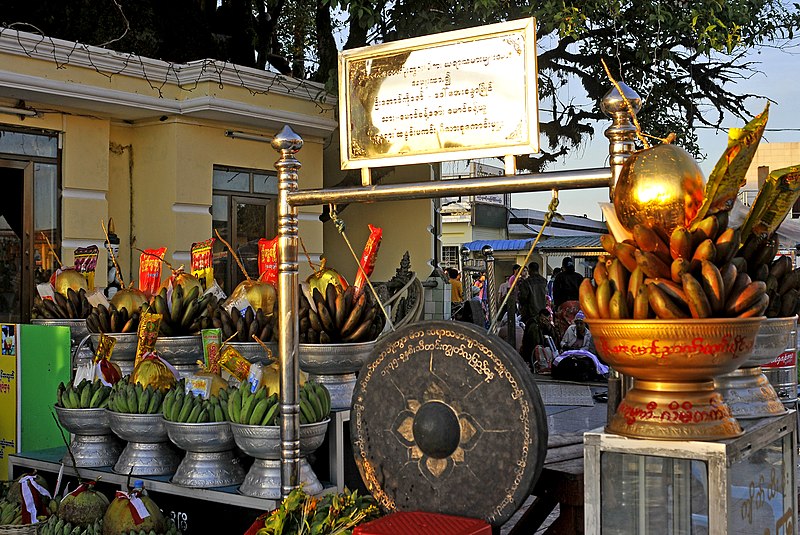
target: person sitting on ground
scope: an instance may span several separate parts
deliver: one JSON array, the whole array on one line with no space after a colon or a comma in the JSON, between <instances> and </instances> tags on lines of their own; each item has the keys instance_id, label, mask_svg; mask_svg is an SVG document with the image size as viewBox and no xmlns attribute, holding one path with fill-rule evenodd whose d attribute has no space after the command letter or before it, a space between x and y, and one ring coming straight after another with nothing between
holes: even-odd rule
<instances>
[{"instance_id":1,"label":"person sitting on ground","mask_svg":"<svg viewBox=\"0 0 800 535\"><path fill-rule=\"evenodd\" d=\"M566 380L581 381L593 381L607 378L609 369L593 352L593 345L591 334L584 321L585 317L584 312L580 311L576 314L574 322L567 330L561 342L562 352L553 360L552 373L553 378Z\"/></svg>"},{"instance_id":2,"label":"person sitting on ground","mask_svg":"<svg viewBox=\"0 0 800 535\"><path fill-rule=\"evenodd\" d=\"M555 355L552 354L556 344L551 348L546 336L554 340L554 327L551 318L550 312L547 308L543 308L538 313L533 321L531 321L526 325L520 349L520 354L528 365L537 372L548 370ZM538 347L542 349L542 352L537 352ZM544 358L536 358L541 356L544 355Z\"/></svg>"}]
</instances>

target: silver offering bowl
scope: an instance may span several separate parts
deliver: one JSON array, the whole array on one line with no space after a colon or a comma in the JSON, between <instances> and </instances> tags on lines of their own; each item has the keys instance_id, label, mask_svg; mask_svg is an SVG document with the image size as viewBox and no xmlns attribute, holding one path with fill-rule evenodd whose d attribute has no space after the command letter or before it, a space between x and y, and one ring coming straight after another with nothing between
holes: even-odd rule
<instances>
[{"instance_id":1,"label":"silver offering bowl","mask_svg":"<svg viewBox=\"0 0 800 535\"><path fill-rule=\"evenodd\" d=\"M777 393L760 366L770 364L788 351L795 351L795 345L792 337L797 325L797 315L791 317L775 318L767 318L761 325L755 339L753 353L740 368L727 374L715 377L715 388L722 396L735 418L751 419L783 415L787 411Z\"/></svg>"},{"instance_id":2,"label":"silver offering bowl","mask_svg":"<svg viewBox=\"0 0 800 535\"><path fill-rule=\"evenodd\" d=\"M112 469L115 473L127 475L164 475L173 473L180 462L180 457L169 441L162 414L128 414L108 411L108 416L111 429L115 434L128 443Z\"/></svg>"},{"instance_id":3,"label":"silver offering bowl","mask_svg":"<svg viewBox=\"0 0 800 535\"><path fill-rule=\"evenodd\" d=\"M117 460L123 448L121 443L111 431L108 421L106 408L69 409L55 406L55 410L60 423L67 431L73 435L69 448L72 454L68 451L62 460L63 464L73 467L73 457L75 466L89 468L112 466Z\"/></svg>"},{"instance_id":4,"label":"silver offering bowl","mask_svg":"<svg viewBox=\"0 0 800 535\"><path fill-rule=\"evenodd\" d=\"M349 410L352 406L352 397L356 381L356 374L367 360L372 356L375 346L375 341L369 342L333 344L299 344L298 353L300 368L309 374L309 380L323 384L328 390L331 396L331 409L336 410Z\"/></svg>"},{"instance_id":5,"label":"silver offering bowl","mask_svg":"<svg viewBox=\"0 0 800 535\"><path fill-rule=\"evenodd\" d=\"M231 429L237 446L246 454L255 459L242 484L239 488L240 494L262 498L281 499L281 462L280 458L281 442L279 426L260 426L231 423ZM311 468L306 457L318 449L323 442L330 419L324 421L300 426L300 480L305 491L312 496L323 491L323 486Z\"/></svg>"},{"instance_id":6,"label":"silver offering bowl","mask_svg":"<svg viewBox=\"0 0 800 535\"><path fill-rule=\"evenodd\" d=\"M239 458L234 455L234 439L228 422L194 423L182 423L165 420L166 430L171 441L179 448L187 453L175 472L172 482L178 485L197 488L222 487L241 484L245 474Z\"/></svg>"},{"instance_id":7,"label":"silver offering bowl","mask_svg":"<svg viewBox=\"0 0 800 535\"><path fill-rule=\"evenodd\" d=\"M106 335L116 340L112 352L111 361L115 363L119 366L123 376L128 375L132 372L138 343L138 335L135 333L109 333ZM91 333L90 336L93 348L98 348L100 337L100 333Z\"/></svg>"},{"instance_id":8,"label":"silver offering bowl","mask_svg":"<svg viewBox=\"0 0 800 535\"><path fill-rule=\"evenodd\" d=\"M252 363L270 364L277 359L277 343L273 342L264 343L270 351L268 352L258 342L228 342L227 345L237 350L240 355Z\"/></svg>"},{"instance_id":9,"label":"silver offering bowl","mask_svg":"<svg viewBox=\"0 0 800 535\"><path fill-rule=\"evenodd\" d=\"M198 360L203 360L203 351L201 334L186 336L160 337L157 339L154 350L168 362L174 366L178 367L187 366L194 366Z\"/></svg>"}]
</instances>

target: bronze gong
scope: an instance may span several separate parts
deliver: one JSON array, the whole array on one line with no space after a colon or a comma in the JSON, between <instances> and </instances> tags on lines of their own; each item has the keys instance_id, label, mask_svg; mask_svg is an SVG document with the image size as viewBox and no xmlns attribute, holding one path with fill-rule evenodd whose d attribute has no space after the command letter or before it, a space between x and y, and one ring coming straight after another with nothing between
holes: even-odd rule
<instances>
[{"instance_id":1,"label":"bronze gong","mask_svg":"<svg viewBox=\"0 0 800 535\"><path fill-rule=\"evenodd\" d=\"M547 448L547 429L544 406L532 375L518 353L503 340L467 323L448 321L430 321L406 326L380 340L371 359L361 368L354 393L351 417L351 438L356 462L366 486L385 511L428 511L483 519L494 525L503 524L525 502L540 475Z\"/></svg>"}]
</instances>

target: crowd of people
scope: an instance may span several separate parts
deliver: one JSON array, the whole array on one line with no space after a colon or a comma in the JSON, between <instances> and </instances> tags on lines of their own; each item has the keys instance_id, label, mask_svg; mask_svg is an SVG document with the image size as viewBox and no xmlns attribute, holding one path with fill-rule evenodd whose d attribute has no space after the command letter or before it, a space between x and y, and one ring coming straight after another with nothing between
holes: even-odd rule
<instances>
[{"instance_id":1,"label":"crowd of people","mask_svg":"<svg viewBox=\"0 0 800 535\"><path fill-rule=\"evenodd\" d=\"M514 265L512 273L508 274L498 289L497 304L502 304L507 294L513 287L514 295L510 301L516 303L515 314L509 316L507 308L499 310L504 322L515 321L518 333L516 348L534 373L551 373L554 378L577 380L588 380L599 379L607 375L608 369L597 355L589 329L579 303L579 287L584 277L576 271L572 257L564 257L561 268L555 268L549 280L541 274L539 264L533 261L527 266ZM483 316L488 321L485 308L486 279L483 273L476 277L470 288L465 289L459 271L449 267L447 272L451 289L451 299L454 319L473 321L475 315Z\"/></svg>"}]
</instances>

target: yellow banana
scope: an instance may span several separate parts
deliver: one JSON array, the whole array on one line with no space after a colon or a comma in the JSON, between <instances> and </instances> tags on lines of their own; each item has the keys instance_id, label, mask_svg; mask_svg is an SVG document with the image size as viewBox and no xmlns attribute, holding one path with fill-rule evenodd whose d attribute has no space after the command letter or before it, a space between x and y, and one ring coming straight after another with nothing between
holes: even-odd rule
<instances>
[{"instance_id":1,"label":"yellow banana","mask_svg":"<svg viewBox=\"0 0 800 535\"><path fill-rule=\"evenodd\" d=\"M648 290L648 300L651 307L659 319L683 319L690 316L685 312L676 304L656 285L649 285Z\"/></svg>"},{"instance_id":2,"label":"yellow banana","mask_svg":"<svg viewBox=\"0 0 800 535\"><path fill-rule=\"evenodd\" d=\"M595 293L595 292L590 279L584 278L579 288L579 300L582 310L589 319L601 318Z\"/></svg>"},{"instance_id":3,"label":"yellow banana","mask_svg":"<svg viewBox=\"0 0 800 535\"><path fill-rule=\"evenodd\" d=\"M682 278L683 289L687 298L690 311L693 318L705 318L710 317L712 311L711 306L700 282L689 273L685 273Z\"/></svg>"},{"instance_id":4,"label":"yellow banana","mask_svg":"<svg viewBox=\"0 0 800 535\"><path fill-rule=\"evenodd\" d=\"M598 287L596 294L597 304L597 308L599 315L599 317L605 319L610 318L610 313L609 304L613 292L612 287L612 282L608 280Z\"/></svg>"},{"instance_id":5,"label":"yellow banana","mask_svg":"<svg viewBox=\"0 0 800 535\"><path fill-rule=\"evenodd\" d=\"M635 253L636 262L642 269L647 277L654 278L662 278L669 279L671 276L670 267L657 256L653 253L636 250Z\"/></svg>"},{"instance_id":6,"label":"yellow banana","mask_svg":"<svg viewBox=\"0 0 800 535\"><path fill-rule=\"evenodd\" d=\"M656 254L663 262L668 263L672 260L669 247L658 235L653 229L641 224L637 224L632 228L634 239L638 247L643 251L650 252Z\"/></svg>"},{"instance_id":7,"label":"yellow banana","mask_svg":"<svg viewBox=\"0 0 800 535\"><path fill-rule=\"evenodd\" d=\"M700 282L711 308L711 311L715 314L723 310L725 303L725 286L722 275L714 263L704 259L701 263Z\"/></svg>"},{"instance_id":8,"label":"yellow banana","mask_svg":"<svg viewBox=\"0 0 800 535\"><path fill-rule=\"evenodd\" d=\"M692 244L691 235L687 229L681 225L675 228L670 237L670 254L673 259L682 258L689 260L691 258L692 248Z\"/></svg>"},{"instance_id":9,"label":"yellow banana","mask_svg":"<svg viewBox=\"0 0 800 535\"><path fill-rule=\"evenodd\" d=\"M639 320L646 319L650 316L649 295L649 285L642 285L639 290L634 300L633 311L633 318Z\"/></svg>"},{"instance_id":10,"label":"yellow banana","mask_svg":"<svg viewBox=\"0 0 800 535\"><path fill-rule=\"evenodd\" d=\"M613 294L609 302L609 311L611 319L624 319L629 318L628 309L626 299L626 294L618 290L613 293Z\"/></svg>"},{"instance_id":11,"label":"yellow banana","mask_svg":"<svg viewBox=\"0 0 800 535\"><path fill-rule=\"evenodd\" d=\"M636 253L639 250L634 246L624 242L618 242L615 248L615 257L619 259L628 271L631 272L636 268L637 264Z\"/></svg>"}]
</instances>

